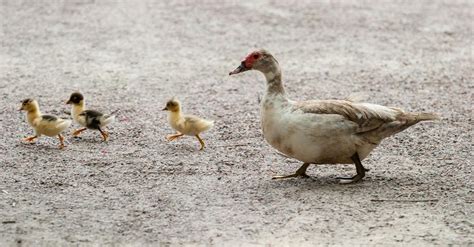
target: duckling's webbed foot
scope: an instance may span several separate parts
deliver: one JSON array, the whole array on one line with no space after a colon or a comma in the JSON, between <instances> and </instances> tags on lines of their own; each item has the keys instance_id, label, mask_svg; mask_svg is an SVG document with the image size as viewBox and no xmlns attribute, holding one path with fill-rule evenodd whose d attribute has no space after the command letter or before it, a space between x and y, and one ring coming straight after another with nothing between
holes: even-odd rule
<instances>
[{"instance_id":1,"label":"duckling's webbed foot","mask_svg":"<svg viewBox=\"0 0 474 247\"><path fill-rule=\"evenodd\" d=\"M64 141L64 137L60 134L58 134L58 137L60 142L59 149L63 149L65 146Z\"/></svg>"},{"instance_id":2,"label":"duckling's webbed foot","mask_svg":"<svg viewBox=\"0 0 474 247\"><path fill-rule=\"evenodd\" d=\"M306 171L310 164L309 163L305 163L293 174L289 175L277 176L273 176L272 179L283 179L287 178L298 177L309 178L309 177L306 173Z\"/></svg>"},{"instance_id":3,"label":"duckling's webbed foot","mask_svg":"<svg viewBox=\"0 0 474 247\"><path fill-rule=\"evenodd\" d=\"M179 138L180 137L184 135L184 134L178 132L177 134L169 135L165 138L169 141L172 141Z\"/></svg>"},{"instance_id":4,"label":"duckling's webbed foot","mask_svg":"<svg viewBox=\"0 0 474 247\"><path fill-rule=\"evenodd\" d=\"M98 128L103 138L103 141L107 141L109 137L109 136L108 132L107 132L103 130L99 127L100 128Z\"/></svg>"},{"instance_id":5,"label":"duckling's webbed foot","mask_svg":"<svg viewBox=\"0 0 474 247\"><path fill-rule=\"evenodd\" d=\"M340 183L342 184L346 184L355 183L362 180L365 176L365 172L370 170L368 169L366 169L361 163L358 153L355 153L351 158L354 163L356 167L357 175L356 175L352 177L338 177L337 179L341 180Z\"/></svg>"},{"instance_id":6,"label":"duckling's webbed foot","mask_svg":"<svg viewBox=\"0 0 474 247\"><path fill-rule=\"evenodd\" d=\"M32 142L38 137L36 136L32 136L30 137L24 138L23 141L28 142Z\"/></svg>"},{"instance_id":7,"label":"duckling's webbed foot","mask_svg":"<svg viewBox=\"0 0 474 247\"><path fill-rule=\"evenodd\" d=\"M75 130L72 134L73 137L78 137L80 134L81 133L87 129L88 128L83 128Z\"/></svg>"},{"instance_id":8,"label":"duckling's webbed foot","mask_svg":"<svg viewBox=\"0 0 474 247\"><path fill-rule=\"evenodd\" d=\"M205 146L205 144L203 140L201 139L199 135L196 135L196 137L199 141L201 145L200 149L198 150L203 150Z\"/></svg>"}]
</instances>

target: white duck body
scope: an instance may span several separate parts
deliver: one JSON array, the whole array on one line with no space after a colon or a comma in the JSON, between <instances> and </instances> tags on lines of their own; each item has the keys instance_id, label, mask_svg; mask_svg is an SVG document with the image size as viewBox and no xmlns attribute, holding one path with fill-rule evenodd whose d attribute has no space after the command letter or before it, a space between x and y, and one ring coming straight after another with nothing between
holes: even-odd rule
<instances>
[{"instance_id":1,"label":"white duck body","mask_svg":"<svg viewBox=\"0 0 474 247\"><path fill-rule=\"evenodd\" d=\"M286 99L284 95L267 93L264 98L261 104L261 121L263 135L266 141L273 147L282 153L306 163L319 164L348 164L353 163L351 156L357 152L361 160L367 157L370 152L380 143L380 139L372 142L356 134L362 130L358 124L338 114L318 114L305 112L299 107L297 102ZM386 107L370 104L359 104L358 106L364 108L381 111L381 113L394 118L398 113L396 110ZM312 101L315 103L338 103L338 101Z\"/></svg>"}]
</instances>

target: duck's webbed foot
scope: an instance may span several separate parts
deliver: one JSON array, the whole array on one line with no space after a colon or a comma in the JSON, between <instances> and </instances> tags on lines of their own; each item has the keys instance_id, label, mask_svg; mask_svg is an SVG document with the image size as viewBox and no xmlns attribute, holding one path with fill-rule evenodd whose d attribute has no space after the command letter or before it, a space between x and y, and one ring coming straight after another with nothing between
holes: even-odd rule
<instances>
[{"instance_id":1,"label":"duck's webbed foot","mask_svg":"<svg viewBox=\"0 0 474 247\"><path fill-rule=\"evenodd\" d=\"M166 138L168 141L172 141L179 138L180 137L184 135L185 134L183 134L179 132L178 132L175 134L166 136Z\"/></svg>"},{"instance_id":2,"label":"duck's webbed foot","mask_svg":"<svg viewBox=\"0 0 474 247\"><path fill-rule=\"evenodd\" d=\"M309 178L309 177L306 173L306 171L309 165L310 165L309 163L305 163L293 174L289 175L277 176L273 176L272 179L284 179L288 178L297 177Z\"/></svg>"},{"instance_id":3,"label":"duck's webbed foot","mask_svg":"<svg viewBox=\"0 0 474 247\"><path fill-rule=\"evenodd\" d=\"M355 183L361 181L365 176L365 172L370 170L366 168L361 164L361 162L358 153L355 153L351 158L353 161L356 167L357 175L356 175L352 177L340 177L336 178L339 179L341 184L346 184Z\"/></svg>"}]
</instances>

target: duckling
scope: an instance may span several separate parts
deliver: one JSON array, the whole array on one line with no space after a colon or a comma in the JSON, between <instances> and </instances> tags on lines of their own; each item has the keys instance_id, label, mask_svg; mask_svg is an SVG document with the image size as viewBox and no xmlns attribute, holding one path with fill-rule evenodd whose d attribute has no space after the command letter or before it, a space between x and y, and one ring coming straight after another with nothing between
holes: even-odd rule
<instances>
[{"instance_id":1,"label":"duckling","mask_svg":"<svg viewBox=\"0 0 474 247\"><path fill-rule=\"evenodd\" d=\"M354 183L362 180L368 170L360 162L386 138L422 121L427 121L440 119L435 113L419 112L406 112L399 108L389 107L368 103L345 100L321 100L295 101L288 99L283 86L281 70L278 61L266 50L258 50L249 54L234 71L230 72L229 75L237 74L250 70L260 71L265 76L267 89L260 106L261 116L261 126L264 138L275 149L288 156L304 163L294 174L283 176L275 176L274 179L297 177L307 177L306 171L310 164L355 164L357 175L347 178L340 178L341 183Z\"/></svg>"},{"instance_id":2,"label":"duckling","mask_svg":"<svg viewBox=\"0 0 474 247\"><path fill-rule=\"evenodd\" d=\"M168 141L172 141L184 135L195 136L199 141L201 145L200 150L203 150L205 146L204 142L199 135L202 132L209 130L213 126L214 122L212 121L206 120L193 115L183 115L181 109L181 103L175 98L173 98L167 102L166 106L162 111L169 111L168 120L169 124L178 132L172 135L168 135L167 138Z\"/></svg>"},{"instance_id":3,"label":"duckling","mask_svg":"<svg viewBox=\"0 0 474 247\"><path fill-rule=\"evenodd\" d=\"M21 108L18 110L22 111L23 110L27 112L26 117L29 124L35 131L35 135L30 137L24 138L22 141L31 142L38 138L42 135L53 137L54 136L58 136L60 143L59 148L62 149L65 147L64 142L64 137L60 134L71 125L72 121L70 120L65 120L53 115L42 115L40 111L38 103L36 100L28 98L22 101Z\"/></svg>"},{"instance_id":4,"label":"duckling","mask_svg":"<svg viewBox=\"0 0 474 247\"><path fill-rule=\"evenodd\" d=\"M86 110L84 98L82 94L78 92L73 92L70 97L66 104L72 104L72 111L71 113L74 121L84 127L74 131L72 135L75 137L79 136L81 133L87 129L91 129L98 130L102 134L103 141L107 141L109 137L109 133L104 130L105 126L111 123L115 120L115 116L111 115L106 115L100 112L93 110Z\"/></svg>"}]
</instances>

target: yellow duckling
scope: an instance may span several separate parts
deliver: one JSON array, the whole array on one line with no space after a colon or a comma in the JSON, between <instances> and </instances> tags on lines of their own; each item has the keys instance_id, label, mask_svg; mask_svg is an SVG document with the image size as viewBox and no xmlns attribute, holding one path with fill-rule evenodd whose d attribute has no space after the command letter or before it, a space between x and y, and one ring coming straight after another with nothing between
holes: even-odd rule
<instances>
[{"instance_id":1,"label":"yellow duckling","mask_svg":"<svg viewBox=\"0 0 474 247\"><path fill-rule=\"evenodd\" d=\"M169 111L168 120L173 129L174 129L178 132L172 135L168 135L167 138L168 141L172 141L184 135L195 136L199 141L201 145L200 150L203 150L205 146L204 142L199 135L202 132L209 130L213 126L214 122L212 121L206 120L193 115L183 115L181 109L181 104L175 97L167 102L166 107L162 110Z\"/></svg>"},{"instance_id":2,"label":"yellow duckling","mask_svg":"<svg viewBox=\"0 0 474 247\"><path fill-rule=\"evenodd\" d=\"M31 142L36 139L42 135L53 137L54 136L58 136L60 143L59 147L60 149L64 148L64 138L60 133L67 129L71 125L72 121L70 120L65 120L53 115L42 115L40 111L39 106L37 101L33 99L26 99L22 101L22 105L19 111L23 110L27 112L26 116L28 121L29 125L33 127L36 135L22 139L27 142Z\"/></svg>"}]
</instances>

